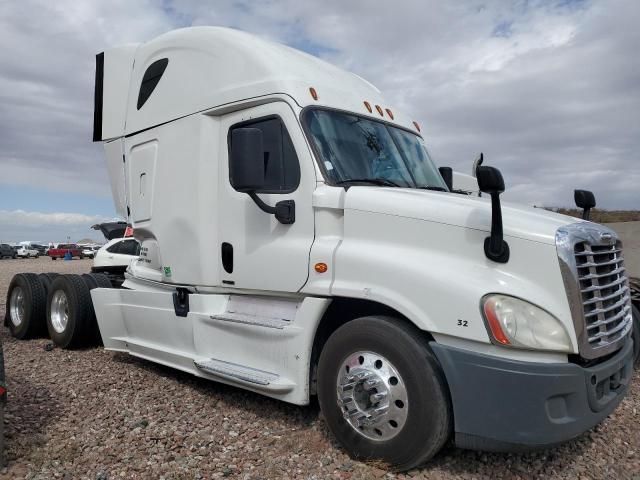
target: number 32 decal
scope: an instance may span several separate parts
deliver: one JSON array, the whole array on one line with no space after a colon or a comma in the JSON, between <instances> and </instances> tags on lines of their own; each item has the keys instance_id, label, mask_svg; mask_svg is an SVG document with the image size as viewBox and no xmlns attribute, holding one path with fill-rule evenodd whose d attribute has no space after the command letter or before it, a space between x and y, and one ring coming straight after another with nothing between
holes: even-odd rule
<instances>
[{"instance_id":1,"label":"number 32 decal","mask_svg":"<svg viewBox=\"0 0 640 480\"><path fill-rule=\"evenodd\" d=\"M466 327L468 327L468 322L469 321L465 320L458 319L457 322L457 326Z\"/></svg>"}]
</instances>

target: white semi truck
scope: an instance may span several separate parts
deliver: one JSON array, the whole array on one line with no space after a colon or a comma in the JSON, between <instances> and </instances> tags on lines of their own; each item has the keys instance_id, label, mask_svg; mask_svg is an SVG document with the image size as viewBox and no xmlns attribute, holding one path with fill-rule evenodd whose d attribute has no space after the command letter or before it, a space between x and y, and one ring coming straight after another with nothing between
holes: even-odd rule
<instances>
[{"instance_id":1,"label":"white semi truck","mask_svg":"<svg viewBox=\"0 0 640 480\"><path fill-rule=\"evenodd\" d=\"M122 288L93 288L90 293L104 347L303 406L316 394L329 428L351 455L359 459L380 459L403 470L428 461L450 439L459 447L501 451L544 447L574 438L606 418L624 398L632 370L632 310L620 243L614 231L601 225L522 206L501 204L499 194L505 189L499 170L484 166L477 168L477 187L485 196L453 194L428 154L418 124L394 107L366 80L298 51L229 28L199 27L173 31L144 44L113 48L97 55L94 140L104 143L115 206L133 227L142 255L131 263ZM71 345L89 330L81 298L62 280L55 280L48 293L47 323L62 345Z\"/></svg>"}]
</instances>

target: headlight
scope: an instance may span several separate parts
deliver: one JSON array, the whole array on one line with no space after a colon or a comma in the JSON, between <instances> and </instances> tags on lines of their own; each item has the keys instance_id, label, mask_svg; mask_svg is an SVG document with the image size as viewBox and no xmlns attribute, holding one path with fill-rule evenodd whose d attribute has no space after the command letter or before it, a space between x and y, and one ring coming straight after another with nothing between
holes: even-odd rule
<instances>
[{"instance_id":1,"label":"headlight","mask_svg":"<svg viewBox=\"0 0 640 480\"><path fill-rule=\"evenodd\" d=\"M549 313L530 303L514 297L498 294L490 294L482 298L482 308L486 324L490 334L496 344L510 347L569 352L573 351L570 339L564 327L559 320Z\"/></svg>"}]
</instances>

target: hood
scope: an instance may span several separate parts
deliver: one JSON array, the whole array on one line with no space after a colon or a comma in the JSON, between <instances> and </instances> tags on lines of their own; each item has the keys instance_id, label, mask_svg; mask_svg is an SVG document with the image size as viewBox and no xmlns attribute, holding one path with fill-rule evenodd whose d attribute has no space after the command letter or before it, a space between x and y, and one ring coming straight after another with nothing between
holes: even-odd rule
<instances>
[{"instance_id":1,"label":"hood","mask_svg":"<svg viewBox=\"0 0 640 480\"><path fill-rule=\"evenodd\" d=\"M410 189L357 186L353 186L345 193L344 210L357 210L416 219L489 232L491 224L491 202L489 198L469 196L444 192ZM541 209L506 202L502 202L503 230L505 237L514 237L549 244L555 244L555 235L558 228L564 225L577 222L575 218L558 214Z\"/></svg>"}]
</instances>

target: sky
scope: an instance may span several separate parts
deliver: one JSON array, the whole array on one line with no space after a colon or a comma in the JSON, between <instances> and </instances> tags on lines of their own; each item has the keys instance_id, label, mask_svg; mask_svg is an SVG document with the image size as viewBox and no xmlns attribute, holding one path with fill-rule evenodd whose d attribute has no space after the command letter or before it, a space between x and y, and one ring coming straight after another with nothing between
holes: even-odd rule
<instances>
[{"instance_id":1,"label":"sky","mask_svg":"<svg viewBox=\"0 0 640 480\"><path fill-rule=\"evenodd\" d=\"M392 103L418 120L435 162L469 174L473 160L482 150L486 163L501 169L507 186L505 200L548 206L572 206L574 187L594 190L599 207L610 209L640 209L640 2L636 0L412 0L388 2L365 0L311 2L298 0L237 1L167 0L53 1L7 0L0 3L0 236L1 242L75 240L86 237L101 240L101 234L88 226L115 218L102 146L91 142L95 54L117 44L147 41L171 29L194 25L221 25L240 29L298 48L358 74L375 84Z\"/></svg>"}]
</instances>

